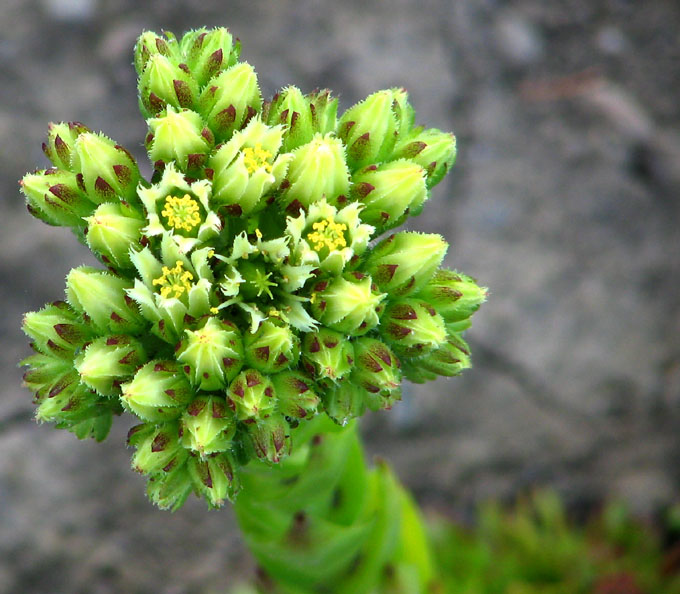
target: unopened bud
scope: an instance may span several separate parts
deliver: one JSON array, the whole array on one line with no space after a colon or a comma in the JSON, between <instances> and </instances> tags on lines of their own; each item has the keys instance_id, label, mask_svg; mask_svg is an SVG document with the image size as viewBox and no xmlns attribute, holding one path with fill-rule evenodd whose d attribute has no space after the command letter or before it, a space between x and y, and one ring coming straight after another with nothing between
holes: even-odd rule
<instances>
[{"instance_id":1,"label":"unopened bud","mask_svg":"<svg viewBox=\"0 0 680 594\"><path fill-rule=\"evenodd\" d=\"M30 312L24 315L22 330L33 340L34 347L42 353L54 355L61 358L72 359L74 352L81 347L93 337L93 330L83 323L79 315L66 302L56 302L46 306L38 312Z\"/></svg>"},{"instance_id":2,"label":"unopened bud","mask_svg":"<svg viewBox=\"0 0 680 594\"><path fill-rule=\"evenodd\" d=\"M167 163L173 161L184 171L194 171L202 166L213 145L213 135L204 125L201 116L196 112L186 109L177 111L172 107L168 107L166 111L157 117L147 120L151 133L147 136L146 143L149 158L154 162L161 161Z\"/></svg>"},{"instance_id":3,"label":"unopened bud","mask_svg":"<svg viewBox=\"0 0 680 594\"><path fill-rule=\"evenodd\" d=\"M189 403L182 417L181 425L182 429L182 442L184 446L197 452L202 456L225 451L231 448L231 442L236 430L236 426L233 414L229 411L224 398L216 396L199 396Z\"/></svg>"},{"instance_id":4,"label":"unopened bud","mask_svg":"<svg viewBox=\"0 0 680 594\"><path fill-rule=\"evenodd\" d=\"M420 128L414 130L411 134L399 140L395 146L392 155L392 159L406 158L423 167L427 173L427 188L433 188L445 175L455 162L456 154L456 140L453 134L442 132L436 129L430 129L424 130Z\"/></svg>"},{"instance_id":5,"label":"unopened bud","mask_svg":"<svg viewBox=\"0 0 680 594\"><path fill-rule=\"evenodd\" d=\"M399 232L394 234L377 244L368 256L363 266L364 270L371 274L374 280L381 290L398 295L407 295L415 292L427 283L441 262L449 245L440 235L411 232Z\"/></svg>"},{"instance_id":6,"label":"unopened bud","mask_svg":"<svg viewBox=\"0 0 680 594\"><path fill-rule=\"evenodd\" d=\"M371 394L388 397L398 390L401 381L400 362L388 346L379 340L362 336L354 342L355 356L355 368L351 376L352 381L360 386Z\"/></svg>"},{"instance_id":7,"label":"unopened bud","mask_svg":"<svg viewBox=\"0 0 680 594\"><path fill-rule=\"evenodd\" d=\"M78 228L86 225L82 218L91 214L96 206L80 188L75 174L67 171L55 169L49 169L25 175L20 182L20 188L26 198L29 211L35 216L53 225L66 226Z\"/></svg>"},{"instance_id":8,"label":"unopened bud","mask_svg":"<svg viewBox=\"0 0 680 594\"><path fill-rule=\"evenodd\" d=\"M128 433L127 441L129 446L135 447L136 451L132 458L132 466L134 470L143 474L154 474L162 472L168 472L181 466L187 458L188 452L181 444L179 440L179 426L177 422L166 422L157 426L147 423L133 427Z\"/></svg>"},{"instance_id":9,"label":"unopened bud","mask_svg":"<svg viewBox=\"0 0 680 594\"><path fill-rule=\"evenodd\" d=\"M407 216L419 214L427 197L427 190L425 182L425 173L422 167L406 160L399 160L377 165L371 165L353 176L352 197L366 206L361 212L361 219L374 226L380 231L392 228L403 223Z\"/></svg>"},{"instance_id":10,"label":"unopened bud","mask_svg":"<svg viewBox=\"0 0 680 594\"><path fill-rule=\"evenodd\" d=\"M184 34L180 43L181 48L186 58L187 66L200 87L206 84L213 76L235 64L240 53L240 41L234 40L227 28L220 27L212 29L201 28Z\"/></svg>"},{"instance_id":11,"label":"unopened bud","mask_svg":"<svg viewBox=\"0 0 680 594\"><path fill-rule=\"evenodd\" d=\"M338 135L347 147L347 161L352 171L366 165L386 160L392 152L396 138L396 118L392 110L393 96L391 90L383 90L370 95L364 100L351 107L343 114L338 123Z\"/></svg>"},{"instance_id":12,"label":"unopened bud","mask_svg":"<svg viewBox=\"0 0 680 594\"><path fill-rule=\"evenodd\" d=\"M221 506L228 500L232 500L239 489L239 481L235 471L236 464L231 454L225 452L202 459L194 456L190 457L187 463L188 468L195 490L207 500L211 507L216 508Z\"/></svg>"},{"instance_id":13,"label":"unopened bud","mask_svg":"<svg viewBox=\"0 0 680 594\"><path fill-rule=\"evenodd\" d=\"M82 187L92 201L99 203L117 201L122 198L132 203L137 201L136 189L141 178L136 161L127 150L102 134L88 133L79 134L76 141L72 164L73 170L81 175Z\"/></svg>"},{"instance_id":14,"label":"unopened bud","mask_svg":"<svg viewBox=\"0 0 680 594\"><path fill-rule=\"evenodd\" d=\"M78 122L72 122L66 123L62 122L57 124L50 123L48 129L48 137L46 142L42 144L42 149L47 158L52 162L54 166L60 169L68 171L72 171L72 157L75 143L79 135L90 131L84 125Z\"/></svg>"},{"instance_id":15,"label":"unopened bud","mask_svg":"<svg viewBox=\"0 0 680 594\"><path fill-rule=\"evenodd\" d=\"M258 420L257 422L247 426L248 432L251 439L256 456L261 460L272 463L277 463L289 454L291 449L290 428L285 418L281 415L272 415L265 419Z\"/></svg>"},{"instance_id":16,"label":"unopened bud","mask_svg":"<svg viewBox=\"0 0 680 594\"><path fill-rule=\"evenodd\" d=\"M330 384L323 392L323 398L324 408L329 417L342 426L346 425L351 419L359 417L364 414L369 399L368 392L364 389L349 381L343 381L338 383Z\"/></svg>"},{"instance_id":17,"label":"unopened bud","mask_svg":"<svg viewBox=\"0 0 680 594\"><path fill-rule=\"evenodd\" d=\"M225 141L232 135L234 131L239 130L250 120L261 107L262 101L256 75L252 67L246 63L237 63L208 82L199 99L199 111L210 127L218 141Z\"/></svg>"},{"instance_id":18,"label":"unopened bud","mask_svg":"<svg viewBox=\"0 0 680 594\"><path fill-rule=\"evenodd\" d=\"M134 52L134 63L138 76L141 76L148 62L151 57L158 54L167 58L172 62L176 63L179 59L178 46L175 36L166 32L166 39L150 31L146 31L140 35L135 45Z\"/></svg>"},{"instance_id":19,"label":"unopened bud","mask_svg":"<svg viewBox=\"0 0 680 594\"><path fill-rule=\"evenodd\" d=\"M402 299L393 302L387 307L381 319L380 330L382 337L401 355L412 357L422 355L440 346L446 338L446 329L444 321L432 305L417 299Z\"/></svg>"},{"instance_id":20,"label":"unopened bud","mask_svg":"<svg viewBox=\"0 0 680 594\"><path fill-rule=\"evenodd\" d=\"M314 317L326 326L349 335L357 335L366 333L378 324L380 314L384 306L380 303L386 295L373 290L371 277L365 273L354 272L342 277L337 277L329 281L325 280L314 285L312 294L311 307Z\"/></svg>"},{"instance_id":21,"label":"unopened bud","mask_svg":"<svg viewBox=\"0 0 680 594\"><path fill-rule=\"evenodd\" d=\"M253 369L248 369L240 373L231 383L227 392L227 401L239 420L249 422L269 416L276 409L276 400L273 385L269 377Z\"/></svg>"},{"instance_id":22,"label":"unopened bud","mask_svg":"<svg viewBox=\"0 0 680 594\"><path fill-rule=\"evenodd\" d=\"M267 112L265 122L271 125L281 124L284 128L282 151L288 152L310 141L314 133L312 118L309 99L303 96L299 88L293 86L289 86L277 93L272 100L266 107Z\"/></svg>"},{"instance_id":23,"label":"unopened bud","mask_svg":"<svg viewBox=\"0 0 680 594\"><path fill-rule=\"evenodd\" d=\"M346 339L344 334L324 327L315 332L305 334L302 346L303 365L309 373L320 379L340 380L353 369L354 357L354 351L352 343Z\"/></svg>"},{"instance_id":24,"label":"unopened bud","mask_svg":"<svg viewBox=\"0 0 680 594\"><path fill-rule=\"evenodd\" d=\"M74 365L80 376L81 381L101 395L108 396L118 396L120 392L119 386L126 380L131 379L135 372L146 360L146 355L141 343L128 335L118 335L116 336L100 337L89 344L85 350L79 354L74 361Z\"/></svg>"},{"instance_id":25,"label":"unopened bud","mask_svg":"<svg viewBox=\"0 0 680 594\"><path fill-rule=\"evenodd\" d=\"M186 462L166 472L158 473L150 477L147 483L147 494L150 500L162 510L166 510L175 511L181 507L193 490L193 485L191 477L189 473L187 464Z\"/></svg>"},{"instance_id":26,"label":"unopened bud","mask_svg":"<svg viewBox=\"0 0 680 594\"><path fill-rule=\"evenodd\" d=\"M173 361L151 361L137 371L131 382L121 385L122 393L121 400L126 407L143 420L155 422L175 419L179 417L187 404L193 398L193 391L179 365Z\"/></svg>"},{"instance_id":27,"label":"unopened bud","mask_svg":"<svg viewBox=\"0 0 680 594\"><path fill-rule=\"evenodd\" d=\"M179 65L169 58L161 54L155 54L150 56L143 71L140 76L138 83L140 108L145 118L155 116L169 106L177 108L194 108L198 97L198 84L188 71L187 65Z\"/></svg>"},{"instance_id":28,"label":"unopened bud","mask_svg":"<svg viewBox=\"0 0 680 594\"><path fill-rule=\"evenodd\" d=\"M397 123L396 130L398 139L406 137L410 132L413 126L415 118L415 111L408 99L408 92L402 88L391 88L393 102L392 107Z\"/></svg>"},{"instance_id":29,"label":"unopened bud","mask_svg":"<svg viewBox=\"0 0 680 594\"><path fill-rule=\"evenodd\" d=\"M438 375L449 377L458 375L464 370L471 367L470 354L469 348L466 342L457 334L449 334L447 340L436 350L419 360L418 363L422 368Z\"/></svg>"},{"instance_id":30,"label":"unopened bud","mask_svg":"<svg viewBox=\"0 0 680 594\"><path fill-rule=\"evenodd\" d=\"M203 326L194 330L187 329L177 352L177 360L185 366L185 371L195 386L203 390L218 390L224 388L238 373L243 363L243 349L241 336L237 327L230 322L222 321L215 317L210 317Z\"/></svg>"},{"instance_id":31,"label":"unopened bud","mask_svg":"<svg viewBox=\"0 0 680 594\"><path fill-rule=\"evenodd\" d=\"M313 416L316 412L320 399L312 389L313 381L307 376L297 371L287 370L272 376L272 380L278 402L278 408L280 412L289 417L302 419Z\"/></svg>"},{"instance_id":32,"label":"unopened bud","mask_svg":"<svg viewBox=\"0 0 680 594\"><path fill-rule=\"evenodd\" d=\"M145 223L133 210L122 203L104 203L99 205L92 215L86 218L87 226L86 240L91 250L100 255L105 263L123 269L131 267L130 252L131 248L138 247L141 237L141 231Z\"/></svg>"},{"instance_id":33,"label":"unopened bud","mask_svg":"<svg viewBox=\"0 0 680 594\"><path fill-rule=\"evenodd\" d=\"M71 270L67 278L67 295L69 303L76 309L86 314L96 326L105 331L109 331L115 334L141 330L145 323L135 305L126 295L126 290L132 288L132 283L128 280L91 267L83 266Z\"/></svg>"},{"instance_id":34,"label":"unopened bud","mask_svg":"<svg viewBox=\"0 0 680 594\"><path fill-rule=\"evenodd\" d=\"M251 367L265 373L276 373L296 364L299 356L299 340L287 324L273 319L263 321L255 333L249 333L244 336L244 343L245 361Z\"/></svg>"},{"instance_id":35,"label":"unopened bud","mask_svg":"<svg viewBox=\"0 0 680 594\"><path fill-rule=\"evenodd\" d=\"M314 131L323 134L334 131L337 125L337 119L338 99L331 96L331 92L327 89L323 89L309 94L307 98L310 104L310 109L312 113L312 124Z\"/></svg>"}]
</instances>

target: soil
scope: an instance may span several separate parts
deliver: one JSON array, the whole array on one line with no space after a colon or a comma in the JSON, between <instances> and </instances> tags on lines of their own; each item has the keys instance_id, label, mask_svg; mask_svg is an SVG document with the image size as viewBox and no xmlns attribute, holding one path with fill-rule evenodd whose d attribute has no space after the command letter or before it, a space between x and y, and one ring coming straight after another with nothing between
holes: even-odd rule
<instances>
[{"instance_id":1,"label":"soil","mask_svg":"<svg viewBox=\"0 0 680 594\"><path fill-rule=\"evenodd\" d=\"M72 435L32 423L32 407L16 364L29 351L19 328L22 314L62 296L65 273L72 267L94 260L64 229L47 227L27 215L16 184L25 172L47 164L40 150L48 121L80 120L128 147L149 171L142 141L146 127L137 109L131 46L142 29L182 31L191 27L225 25L244 42L242 56L256 67L265 96L292 82L304 90L332 87L345 109L377 88L407 87L421 124L457 132L459 160L411 228L445 235L451 244L445 263L473 275L491 290L468 335L476 366L459 378L411 388L394 410L367 418L363 426L369 453L388 458L424 506L467 520L477 501L509 497L539 486L553 486L575 507L619 496L644 515L677 498L680 486L680 102L680 4L666 0L574 0L382 1L258 0L184 2L176 0L3 0L0 6L0 199L3 211L0 238L0 291L6 310L0 319L2 390L0 412L0 593L222 593L253 570L228 509L211 513L196 499L174 514L158 511L145 499L143 478L131 472L123 439L131 420L121 418L104 444L77 441Z\"/></svg>"}]
</instances>

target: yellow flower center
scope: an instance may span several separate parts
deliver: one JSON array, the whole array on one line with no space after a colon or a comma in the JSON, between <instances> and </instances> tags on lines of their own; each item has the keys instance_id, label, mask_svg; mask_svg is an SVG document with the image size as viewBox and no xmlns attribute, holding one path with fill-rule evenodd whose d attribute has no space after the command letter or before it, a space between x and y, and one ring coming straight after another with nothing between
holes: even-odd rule
<instances>
[{"instance_id":1,"label":"yellow flower center","mask_svg":"<svg viewBox=\"0 0 680 594\"><path fill-rule=\"evenodd\" d=\"M272 170L272 165L270 161L273 156L270 152L265 149L258 143L254 148L248 147L244 148L242 151L244 158L244 163L249 173L251 174L263 167L269 174Z\"/></svg>"},{"instance_id":2,"label":"yellow flower center","mask_svg":"<svg viewBox=\"0 0 680 594\"><path fill-rule=\"evenodd\" d=\"M168 220L168 225L178 230L183 229L188 232L201 223L201 219L200 215L198 202L186 193L183 197L179 197L170 195L165 198L165 206L161 213Z\"/></svg>"},{"instance_id":3,"label":"yellow flower center","mask_svg":"<svg viewBox=\"0 0 680 594\"><path fill-rule=\"evenodd\" d=\"M178 298L191 289L192 285L193 276L190 271L184 269L183 261L177 260L175 267L170 269L166 265L162 269L162 275L158 278L153 280L153 285L160 285L160 293L163 298Z\"/></svg>"},{"instance_id":4,"label":"yellow flower center","mask_svg":"<svg viewBox=\"0 0 680 594\"><path fill-rule=\"evenodd\" d=\"M325 248L330 251L346 247L347 243L344 233L347 229L347 225L343 223L338 223L330 219L325 219L312 224L313 231L307 234L307 238L311 243L313 248L318 252Z\"/></svg>"}]
</instances>

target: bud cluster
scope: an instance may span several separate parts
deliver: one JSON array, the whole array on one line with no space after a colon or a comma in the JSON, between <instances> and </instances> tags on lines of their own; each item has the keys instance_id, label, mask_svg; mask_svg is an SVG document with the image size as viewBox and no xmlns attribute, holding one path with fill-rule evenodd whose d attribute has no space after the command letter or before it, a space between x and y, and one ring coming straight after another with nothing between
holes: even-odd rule
<instances>
[{"instance_id":1,"label":"bud cluster","mask_svg":"<svg viewBox=\"0 0 680 594\"><path fill-rule=\"evenodd\" d=\"M402 379L418 382L457 374L470 365L468 349L461 335L487 294L472 278L441 267L448 244L438 235L405 231L379 236L420 212L432 189L453 163L456 145L452 134L414 127L414 112L403 89L379 90L337 117L337 101L326 90L306 94L291 86L264 102L253 67L239 60L240 45L225 28L193 30L179 39L171 34L143 33L135 48L140 107L149 127L145 145L154 168L151 180L142 179L135 159L118 144L78 123L52 124L43 148L54 167L25 175L20 185L31 213L50 224L70 227L91 249L106 268L80 267L68 273L65 300L26 315L23 323L35 353L26 360L25 384L34 392L38 420L52 421L82 437L105 438L113 416L128 411L140 421L129 431L128 444L135 448L132 467L149 477L148 494L160 507L176 509L192 491L217 507L239 490L239 469L254 457L275 465L292 451L291 428L320 413L341 424L370 410L386 409L399 399Z\"/></svg>"}]
</instances>

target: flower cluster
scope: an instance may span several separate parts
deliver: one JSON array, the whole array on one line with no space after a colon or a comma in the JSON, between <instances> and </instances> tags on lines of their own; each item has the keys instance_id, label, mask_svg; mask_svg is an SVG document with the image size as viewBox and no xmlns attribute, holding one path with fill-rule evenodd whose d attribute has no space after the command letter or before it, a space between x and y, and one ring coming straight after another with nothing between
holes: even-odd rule
<instances>
[{"instance_id":1,"label":"flower cluster","mask_svg":"<svg viewBox=\"0 0 680 594\"><path fill-rule=\"evenodd\" d=\"M129 431L128 444L136 449L132 468L149 476L148 496L162 508L178 508L192 491L217 507L238 491L240 467L255 457L275 464L291 452L291 428L320 413L342 424L368 410L387 409L399 398L402 378L417 382L458 374L469 365L469 352L461 336L486 294L471 277L440 267L448 245L439 235L403 231L379 237L421 210L432 190L454 162L455 142L452 134L414 126L414 112L403 89L379 90L337 117L337 101L326 90L304 95L295 87L285 88L268 102L262 99L253 67L239 60L240 46L225 29L191 31L178 40L171 34L143 33L135 48L140 107L150 128L144 144L155 169L150 182L142 179L133 156L118 144L78 123L52 124L43 148L54 167L26 175L20 183L31 214L50 224L70 227L106 268L79 267L68 273L65 299L26 315L23 323L35 353L26 359L25 383L35 394L38 420L55 422L81 437L105 438L114 415L129 411L141 421Z\"/></svg>"}]
</instances>

